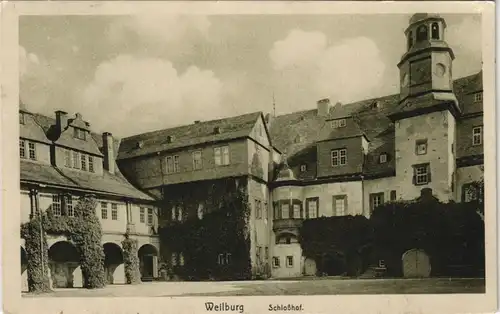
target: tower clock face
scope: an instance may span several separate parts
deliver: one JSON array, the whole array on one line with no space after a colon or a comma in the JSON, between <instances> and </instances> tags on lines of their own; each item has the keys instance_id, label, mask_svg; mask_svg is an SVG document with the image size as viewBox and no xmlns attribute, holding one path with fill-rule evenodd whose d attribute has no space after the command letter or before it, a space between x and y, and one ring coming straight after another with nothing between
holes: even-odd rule
<instances>
[{"instance_id":1,"label":"tower clock face","mask_svg":"<svg viewBox=\"0 0 500 314\"><path fill-rule=\"evenodd\" d=\"M443 77L446 72L446 68L445 65L444 65L440 63L437 64L436 65L435 72L436 76L441 77Z\"/></svg>"},{"instance_id":2,"label":"tower clock face","mask_svg":"<svg viewBox=\"0 0 500 314\"><path fill-rule=\"evenodd\" d=\"M409 81L409 77L408 73L405 73L402 78L401 85L404 87L408 86Z\"/></svg>"}]
</instances>

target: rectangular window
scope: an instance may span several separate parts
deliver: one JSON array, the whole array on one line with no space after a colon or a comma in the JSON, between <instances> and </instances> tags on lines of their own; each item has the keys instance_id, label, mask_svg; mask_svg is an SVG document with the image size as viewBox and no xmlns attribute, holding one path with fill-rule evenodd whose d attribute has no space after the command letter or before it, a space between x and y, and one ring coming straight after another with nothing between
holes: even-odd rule
<instances>
[{"instance_id":1,"label":"rectangular window","mask_svg":"<svg viewBox=\"0 0 500 314\"><path fill-rule=\"evenodd\" d=\"M281 206L281 218L284 219L289 219L290 217L290 205L287 203L283 203Z\"/></svg>"},{"instance_id":2,"label":"rectangular window","mask_svg":"<svg viewBox=\"0 0 500 314\"><path fill-rule=\"evenodd\" d=\"M148 208L148 225L151 225L149 226L153 225L153 210L152 208Z\"/></svg>"},{"instance_id":3,"label":"rectangular window","mask_svg":"<svg viewBox=\"0 0 500 314\"><path fill-rule=\"evenodd\" d=\"M294 218L298 219L301 218L301 208L300 204L293 204L293 218Z\"/></svg>"},{"instance_id":4,"label":"rectangular window","mask_svg":"<svg viewBox=\"0 0 500 314\"><path fill-rule=\"evenodd\" d=\"M29 142L28 141L29 153L29 158L32 160L36 160L36 147L35 143Z\"/></svg>"},{"instance_id":5,"label":"rectangular window","mask_svg":"<svg viewBox=\"0 0 500 314\"><path fill-rule=\"evenodd\" d=\"M65 167L71 167L71 151L67 149L65 149Z\"/></svg>"},{"instance_id":6,"label":"rectangular window","mask_svg":"<svg viewBox=\"0 0 500 314\"><path fill-rule=\"evenodd\" d=\"M223 147L218 147L214 148L214 154L215 164L219 166L222 165L229 165L229 146L221 146Z\"/></svg>"},{"instance_id":7,"label":"rectangular window","mask_svg":"<svg viewBox=\"0 0 500 314\"><path fill-rule=\"evenodd\" d=\"M344 119L340 119L339 122L339 127L345 127L346 125L346 120Z\"/></svg>"},{"instance_id":8,"label":"rectangular window","mask_svg":"<svg viewBox=\"0 0 500 314\"><path fill-rule=\"evenodd\" d=\"M317 218L318 214L318 200L316 199L308 199L306 200L307 208L307 216L306 218L312 219Z\"/></svg>"},{"instance_id":9,"label":"rectangular window","mask_svg":"<svg viewBox=\"0 0 500 314\"><path fill-rule=\"evenodd\" d=\"M483 99L483 93L481 92L477 92L479 93L474 94L474 101L477 102L481 102Z\"/></svg>"},{"instance_id":10,"label":"rectangular window","mask_svg":"<svg viewBox=\"0 0 500 314\"><path fill-rule=\"evenodd\" d=\"M81 169L85 171L87 170L86 157L88 157L84 154L81 154Z\"/></svg>"},{"instance_id":11,"label":"rectangular window","mask_svg":"<svg viewBox=\"0 0 500 314\"><path fill-rule=\"evenodd\" d=\"M419 165L415 165L413 166L414 172L413 181L414 185L423 185L427 184L431 181L430 176L431 178L430 168L429 164L421 164Z\"/></svg>"},{"instance_id":12,"label":"rectangular window","mask_svg":"<svg viewBox=\"0 0 500 314\"><path fill-rule=\"evenodd\" d=\"M173 170L175 173L179 173L180 172L179 157L180 156L177 155L173 156Z\"/></svg>"},{"instance_id":13,"label":"rectangular window","mask_svg":"<svg viewBox=\"0 0 500 314\"><path fill-rule=\"evenodd\" d=\"M381 154L379 158L379 163L386 163L387 161L387 155L385 154Z\"/></svg>"},{"instance_id":14,"label":"rectangular window","mask_svg":"<svg viewBox=\"0 0 500 314\"><path fill-rule=\"evenodd\" d=\"M116 203L112 203L111 206L112 221L113 220L118 220L118 207Z\"/></svg>"},{"instance_id":15,"label":"rectangular window","mask_svg":"<svg viewBox=\"0 0 500 314\"><path fill-rule=\"evenodd\" d=\"M259 200L255 200L255 211L256 219L261 219L262 217L262 212L261 201Z\"/></svg>"},{"instance_id":16,"label":"rectangular window","mask_svg":"<svg viewBox=\"0 0 500 314\"><path fill-rule=\"evenodd\" d=\"M101 202L101 218L104 219L108 219L108 203L106 202Z\"/></svg>"},{"instance_id":17,"label":"rectangular window","mask_svg":"<svg viewBox=\"0 0 500 314\"><path fill-rule=\"evenodd\" d=\"M423 140L417 140L416 143L416 155L425 155L427 152L427 140L425 139L421 139Z\"/></svg>"},{"instance_id":18,"label":"rectangular window","mask_svg":"<svg viewBox=\"0 0 500 314\"><path fill-rule=\"evenodd\" d=\"M231 253L222 253L218 255L218 264L221 265L227 265L231 263Z\"/></svg>"},{"instance_id":19,"label":"rectangular window","mask_svg":"<svg viewBox=\"0 0 500 314\"><path fill-rule=\"evenodd\" d=\"M20 157L22 158L26 158L26 153L25 142L24 140L20 140L19 145L20 143Z\"/></svg>"},{"instance_id":20,"label":"rectangular window","mask_svg":"<svg viewBox=\"0 0 500 314\"><path fill-rule=\"evenodd\" d=\"M62 212L61 207L61 199L59 195L52 195L52 209L54 216L61 216Z\"/></svg>"},{"instance_id":21,"label":"rectangular window","mask_svg":"<svg viewBox=\"0 0 500 314\"><path fill-rule=\"evenodd\" d=\"M347 164L347 149L337 149L331 151L331 156L332 166L342 166Z\"/></svg>"},{"instance_id":22,"label":"rectangular window","mask_svg":"<svg viewBox=\"0 0 500 314\"><path fill-rule=\"evenodd\" d=\"M80 164L80 160L79 156L80 156L79 152L73 151L73 168L78 169L79 169Z\"/></svg>"},{"instance_id":23,"label":"rectangular window","mask_svg":"<svg viewBox=\"0 0 500 314\"><path fill-rule=\"evenodd\" d=\"M173 173L173 158L172 156L168 156L167 158L166 156L167 169L167 173Z\"/></svg>"},{"instance_id":24,"label":"rectangular window","mask_svg":"<svg viewBox=\"0 0 500 314\"><path fill-rule=\"evenodd\" d=\"M397 195L396 196L396 192L395 190L391 190L390 195L390 200L392 201L396 201Z\"/></svg>"},{"instance_id":25,"label":"rectangular window","mask_svg":"<svg viewBox=\"0 0 500 314\"><path fill-rule=\"evenodd\" d=\"M302 164L300 167L300 171L302 172L306 172L307 170L307 165L306 164Z\"/></svg>"},{"instance_id":26,"label":"rectangular window","mask_svg":"<svg viewBox=\"0 0 500 314\"><path fill-rule=\"evenodd\" d=\"M266 246L265 249L265 260L267 261L269 258L269 247Z\"/></svg>"},{"instance_id":27,"label":"rectangular window","mask_svg":"<svg viewBox=\"0 0 500 314\"><path fill-rule=\"evenodd\" d=\"M286 260L287 260L286 266L289 268L293 267L293 256L287 256Z\"/></svg>"},{"instance_id":28,"label":"rectangular window","mask_svg":"<svg viewBox=\"0 0 500 314\"><path fill-rule=\"evenodd\" d=\"M94 172L94 161L93 156L88 156L88 169L90 172Z\"/></svg>"},{"instance_id":29,"label":"rectangular window","mask_svg":"<svg viewBox=\"0 0 500 314\"><path fill-rule=\"evenodd\" d=\"M86 138L86 134L85 130L77 128L74 128L74 137L78 139L85 140Z\"/></svg>"},{"instance_id":30,"label":"rectangular window","mask_svg":"<svg viewBox=\"0 0 500 314\"><path fill-rule=\"evenodd\" d=\"M263 206L263 215L264 219L267 219L268 217L268 204L266 201Z\"/></svg>"},{"instance_id":31,"label":"rectangular window","mask_svg":"<svg viewBox=\"0 0 500 314\"><path fill-rule=\"evenodd\" d=\"M384 203L384 193L373 193L371 194L370 195L370 211L373 212L376 208Z\"/></svg>"},{"instance_id":32,"label":"rectangular window","mask_svg":"<svg viewBox=\"0 0 500 314\"><path fill-rule=\"evenodd\" d=\"M336 128L345 127L346 125L346 120L344 119L339 119L337 120L333 120L331 123L332 128Z\"/></svg>"},{"instance_id":33,"label":"rectangular window","mask_svg":"<svg viewBox=\"0 0 500 314\"><path fill-rule=\"evenodd\" d=\"M68 195L66 198L66 211L68 216L73 217L74 215L73 200L71 195Z\"/></svg>"},{"instance_id":34,"label":"rectangular window","mask_svg":"<svg viewBox=\"0 0 500 314\"><path fill-rule=\"evenodd\" d=\"M145 223L145 208L141 207L140 210L140 223Z\"/></svg>"},{"instance_id":35,"label":"rectangular window","mask_svg":"<svg viewBox=\"0 0 500 314\"><path fill-rule=\"evenodd\" d=\"M482 135L482 126L478 126L473 128L473 145L481 145L482 143L483 136Z\"/></svg>"},{"instance_id":36,"label":"rectangular window","mask_svg":"<svg viewBox=\"0 0 500 314\"><path fill-rule=\"evenodd\" d=\"M342 216L346 215L347 199L348 198L344 195L340 195L342 196L333 196L333 211L334 215L338 216Z\"/></svg>"},{"instance_id":37,"label":"rectangular window","mask_svg":"<svg viewBox=\"0 0 500 314\"><path fill-rule=\"evenodd\" d=\"M202 152L200 151L196 151L192 153L193 163L193 170L198 170L202 169Z\"/></svg>"},{"instance_id":38,"label":"rectangular window","mask_svg":"<svg viewBox=\"0 0 500 314\"><path fill-rule=\"evenodd\" d=\"M280 258L275 256L274 258L273 256L273 267L275 268L279 268L280 266Z\"/></svg>"}]
</instances>

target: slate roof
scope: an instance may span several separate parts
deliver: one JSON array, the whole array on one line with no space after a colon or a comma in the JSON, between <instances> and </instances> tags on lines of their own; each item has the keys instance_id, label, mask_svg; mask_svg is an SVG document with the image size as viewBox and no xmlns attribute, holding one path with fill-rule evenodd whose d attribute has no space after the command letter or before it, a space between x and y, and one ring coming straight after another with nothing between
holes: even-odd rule
<instances>
[{"instance_id":1,"label":"slate roof","mask_svg":"<svg viewBox=\"0 0 500 314\"><path fill-rule=\"evenodd\" d=\"M178 149L204 143L228 140L249 136L258 118L262 117L262 112L256 112L238 116L215 120L201 122L137 135L122 139L118 153L118 160L132 158L168 150ZM215 128L220 128L220 132L215 132Z\"/></svg>"},{"instance_id":2,"label":"slate roof","mask_svg":"<svg viewBox=\"0 0 500 314\"><path fill-rule=\"evenodd\" d=\"M61 169L48 164L44 164L25 160L21 160L20 167L21 181L26 181L77 189L82 189L125 197L150 201L155 199L136 188L126 180L119 170L118 165L115 163L115 173L111 174L104 170L102 175L75 170ZM49 144L53 143L47 139L45 133L54 129L55 119L39 114L32 114L31 118L34 123L21 125L21 134L23 134L22 130L28 126L31 132L24 132L28 139L38 140L36 137L45 136L44 143ZM102 149L102 138L101 134L91 133L87 140L95 146L91 152L101 155L100 148ZM64 142L66 146L89 152L85 148L81 143L83 141L73 138L72 134L69 136L70 131L67 131L69 137L65 137L65 141L72 141L77 143L75 144ZM119 139L114 139L115 152L119 146ZM38 130L36 134L34 130Z\"/></svg>"},{"instance_id":3,"label":"slate roof","mask_svg":"<svg viewBox=\"0 0 500 314\"><path fill-rule=\"evenodd\" d=\"M369 141L369 150L364 167L365 174L376 175L386 175L394 172L395 168L394 155L395 157L394 126L388 116L398 110L399 100L399 94L395 94L356 102L343 105L342 109L352 117ZM297 169L295 162L316 161L316 143L322 139L321 130L329 126L329 122L325 122L325 118L318 116L317 109L306 110L274 117L270 126L270 134L273 145L283 152L287 152L287 158L291 168ZM482 91L482 71L477 74L454 80L454 90L463 114L474 112L478 113L482 112L482 103L474 103L472 95L476 92ZM457 151L468 151L464 147L472 145L468 142L457 141ZM381 153L388 153L388 162L383 164L378 162ZM458 119L457 128L467 127L463 124ZM297 134L301 134L301 142L295 141ZM295 173L296 177L300 179L300 173ZM333 108L330 108L330 113L333 117Z\"/></svg>"},{"instance_id":4,"label":"slate roof","mask_svg":"<svg viewBox=\"0 0 500 314\"><path fill-rule=\"evenodd\" d=\"M20 114L24 114L24 124L20 124L20 138L28 139L48 144L52 143L48 140L43 128L42 127L35 118L35 116L30 112L24 109L20 110Z\"/></svg>"}]
</instances>

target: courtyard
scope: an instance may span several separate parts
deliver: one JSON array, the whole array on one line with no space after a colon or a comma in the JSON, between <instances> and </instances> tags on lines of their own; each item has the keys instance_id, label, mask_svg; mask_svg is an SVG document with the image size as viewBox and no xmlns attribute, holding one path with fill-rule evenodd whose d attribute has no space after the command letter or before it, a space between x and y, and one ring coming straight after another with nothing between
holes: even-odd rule
<instances>
[{"instance_id":1,"label":"courtyard","mask_svg":"<svg viewBox=\"0 0 500 314\"><path fill-rule=\"evenodd\" d=\"M374 294L420 294L424 293L435 294L460 293L485 293L485 280L481 278L451 278L405 279L352 279L324 278L304 279L298 280L235 281L221 282L150 282L137 285L109 285L102 289L89 290L78 288L56 289L51 293L37 294L23 293L23 297L159 297L182 296L254 296L299 295Z\"/></svg>"}]
</instances>

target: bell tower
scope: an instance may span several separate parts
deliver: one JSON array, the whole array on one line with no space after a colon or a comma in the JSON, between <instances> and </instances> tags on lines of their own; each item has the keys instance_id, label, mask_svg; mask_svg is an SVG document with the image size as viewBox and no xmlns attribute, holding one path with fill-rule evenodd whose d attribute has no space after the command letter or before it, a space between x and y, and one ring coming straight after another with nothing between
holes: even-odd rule
<instances>
[{"instance_id":1,"label":"bell tower","mask_svg":"<svg viewBox=\"0 0 500 314\"><path fill-rule=\"evenodd\" d=\"M431 189L434 196L443 201L454 200L456 157L455 149L456 137L456 119L460 114L460 108L453 90L452 63L454 59L454 53L445 40L446 21L437 14L419 13L413 15L405 32L406 40L406 50L398 64L400 72L400 95L399 104L389 117L394 122L395 130L395 157L396 174L402 190L401 197L408 200L418 197L423 189Z\"/></svg>"},{"instance_id":2,"label":"bell tower","mask_svg":"<svg viewBox=\"0 0 500 314\"><path fill-rule=\"evenodd\" d=\"M453 92L452 63L455 57L453 51L448 45L445 40L446 21L437 14L417 13L410 18L409 25L405 31L406 39L406 51L398 64L400 72L400 102L402 111L422 110L425 107L430 107L439 104L441 108L445 102L454 115L460 110L455 96ZM428 100L425 105L421 103L424 99Z\"/></svg>"}]
</instances>

